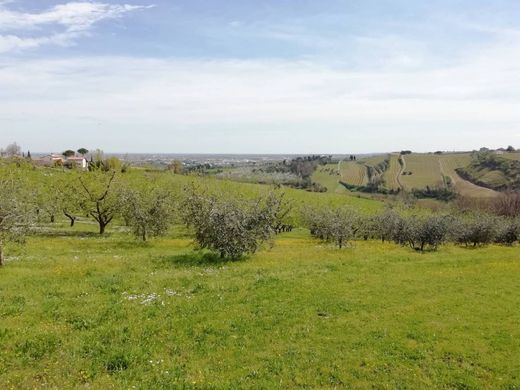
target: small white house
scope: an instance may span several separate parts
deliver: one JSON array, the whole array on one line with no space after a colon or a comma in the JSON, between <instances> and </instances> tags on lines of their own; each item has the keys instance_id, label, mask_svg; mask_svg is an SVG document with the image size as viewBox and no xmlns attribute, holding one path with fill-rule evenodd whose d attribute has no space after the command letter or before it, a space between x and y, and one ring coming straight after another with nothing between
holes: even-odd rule
<instances>
[{"instance_id":1,"label":"small white house","mask_svg":"<svg viewBox=\"0 0 520 390\"><path fill-rule=\"evenodd\" d=\"M86 159L83 157L67 157L69 158L65 158L65 163L69 163L77 165L75 166L82 169L87 169L88 164Z\"/></svg>"},{"instance_id":2,"label":"small white house","mask_svg":"<svg viewBox=\"0 0 520 390\"><path fill-rule=\"evenodd\" d=\"M75 157L77 156L70 157L66 157L62 155L58 154L52 154L33 160L33 162L39 165L52 167L58 165L65 165L73 166L85 170L88 166L87 160L83 157Z\"/></svg>"}]
</instances>

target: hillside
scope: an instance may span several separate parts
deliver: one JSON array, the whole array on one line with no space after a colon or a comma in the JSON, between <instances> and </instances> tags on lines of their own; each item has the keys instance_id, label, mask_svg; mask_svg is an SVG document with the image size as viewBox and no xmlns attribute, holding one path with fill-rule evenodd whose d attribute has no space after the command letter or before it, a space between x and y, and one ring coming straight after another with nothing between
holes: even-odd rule
<instances>
[{"instance_id":1,"label":"hillside","mask_svg":"<svg viewBox=\"0 0 520 390\"><path fill-rule=\"evenodd\" d=\"M193 252L190 238L181 230L146 244L133 241L119 229L106 238L97 236L92 225L79 223L73 231L64 226L45 229L45 234L29 239L27 248L13 255L1 274L0 388L280 388L371 388L375 382L383 388L493 388L499 383L510 389L520 386L518 352L520 348L519 313L516 309L520 304L518 248L492 246L476 250L447 246L436 252L421 254L399 246L377 242L356 242L351 249L338 250L309 238L307 231L299 230L277 237L274 247L264 249L246 261L224 262L203 252Z\"/></svg>"},{"instance_id":2,"label":"hillside","mask_svg":"<svg viewBox=\"0 0 520 390\"><path fill-rule=\"evenodd\" d=\"M520 153L509 153L497 154L490 152L481 152L479 153L474 153L472 160L470 164L457 170L460 176L477 185L482 186L499 191L511 189L520 189Z\"/></svg>"},{"instance_id":3,"label":"hillside","mask_svg":"<svg viewBox=\"0 0 520 390\"><path fill-rule=\"evenodd\" d=\"M369 158L356 161L344 161L340 163L341 180L355 190L355 186L362 188L367 187L374 178L382 181L379 185L379 191L397 192L402 190L411 191L430 189L445 188L461 195L470 197L489 198L497 196L497 191L505 188L505 184L509 182L512 170L505 172L496 169L484 168L477 169L479 164L475 164L475 154L470 152L461 152L457 153L419 153L403 154L393 153L389 155ZM496 157L502 161L509 161L510 166L515 166L520 159L520 153L507 153ZM462 169L467 169L473 164L473 171L467 171L464 176Z\"/></svg>"}]
</instances>

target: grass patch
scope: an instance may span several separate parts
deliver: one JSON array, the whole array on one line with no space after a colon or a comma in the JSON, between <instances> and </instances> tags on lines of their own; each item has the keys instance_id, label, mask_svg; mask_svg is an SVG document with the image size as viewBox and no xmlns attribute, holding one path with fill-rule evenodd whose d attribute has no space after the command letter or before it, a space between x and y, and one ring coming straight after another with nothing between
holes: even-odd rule
<instances>
[{"instance_id":1,"label":"grass patch","mask_svg":"<svg viewBox=\"0 0 520 390\"><path fill-rule=\"evenodd\" d=\"M343 251L313 240L301 229L277 237L276 243L244 261L224 262L202 251L193 251L189 239L178 235L142 244L133 241L123 232L114 232L108 237L72 234L63 226L59 235L30 237L26 248L8 261L0 271L0 388L111 388L155 388L204 387L229 388L319 387L444 388L514 388L520 386L520 327L520 300L518 248L491 246L473 250L447 245L436 252L420 254L394 245L375 242L356 242ZM79 224L78 231L93 232L96 226Z\"/></svg>"}]
</instances>

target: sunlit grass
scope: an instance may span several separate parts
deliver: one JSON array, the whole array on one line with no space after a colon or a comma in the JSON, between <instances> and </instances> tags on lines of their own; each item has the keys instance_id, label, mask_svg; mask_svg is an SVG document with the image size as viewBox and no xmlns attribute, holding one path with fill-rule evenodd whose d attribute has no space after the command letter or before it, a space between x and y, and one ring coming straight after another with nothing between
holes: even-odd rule
<instances>
[{"instance_id":1,"label":"sunlit grass","mask_svg":"<svg viewBox=\"0 0 520 390\"><path fill-rule=\"evenodd\" d=\"M302 228L277 238L274 246L267 246L245 261L224 262L206 253L193 251L190 240L183 228L176 228L169 237L143 244L118 231L102 238L94 234L96 226L80 224L72 231L63 225L44 236L31 237L25 248L9 248L9 260L0 273L0 388L55 388L170 388L184 385L206 387L331 387L432 388L513 388L520 385L520 312L520 262L518 247L491 246L474 250L445 245L438 251L422 254L390 244L375 242L354 242L350 248L339 250L311 239Z\"/></svg>"}]
</instances>

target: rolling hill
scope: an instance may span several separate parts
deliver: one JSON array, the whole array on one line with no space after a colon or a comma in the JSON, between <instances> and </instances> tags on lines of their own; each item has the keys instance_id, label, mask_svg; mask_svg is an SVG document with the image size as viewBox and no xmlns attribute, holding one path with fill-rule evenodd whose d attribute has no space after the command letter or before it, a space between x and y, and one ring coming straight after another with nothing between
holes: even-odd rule
<instances>
[{"instance_id":1,"label":"rolling hill","mask_svg":"<svg viewBox=\"0 0 520 390\"><path fill-rule=\"evenodd\" d=\"M366 158L355 161L343 161L339 163L340 180L348 186L358 187L362 190L367 188L375 179L382 179L382 184L378 183L380 192L414 191L422 191L428 189L446 189L468 197L490 198L499 195L498 191L516 187L519 181L520 173L520 152L502 153L488 152L487 159L478 152L464 152L442 153L417 153L403 154L395 153Z\"/></svg>"}]
</instances>

